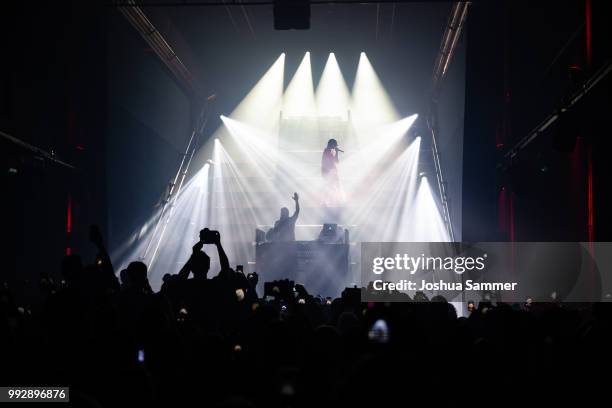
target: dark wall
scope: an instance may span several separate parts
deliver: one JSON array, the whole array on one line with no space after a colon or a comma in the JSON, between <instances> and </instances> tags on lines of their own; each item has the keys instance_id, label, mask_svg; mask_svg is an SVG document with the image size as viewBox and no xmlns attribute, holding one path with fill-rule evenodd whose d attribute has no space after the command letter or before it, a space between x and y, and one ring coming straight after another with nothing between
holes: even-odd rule
<instances>
[{"instance_id":1,"label":"dark wall","mask_svg":"<svg viewBox=\"0 0 612 408\"><path fill-rule=\"evenodd\" d=\"M497 201L496 166L499 155L495 138L501 111L503 107L503 86L504 56L500 44L503 44L504 34L503 18L504 12L503 8L483 2L478 2L471 5L466 34L468 44L466 54L465 116L464 121L462 235L463 241L493 241L498 239L497 222Z\"/></svg>"},{"instance_id":2,"label":"dark wall","mask_svg":"<svg viewBox=\"0 0 612 408\"><path fill-rule=\"evenodd\" d=\"M111 248L115 248L125 242L134 231L153 215L155 204L159 202L168 183L178 169L178 164L191 131L191 107L190 100L177 84L153 51L120 13L116 10L111 10L108 34L108 84L107 89L109 102L107 171L108 179L108 214Z\"/></svg>"},{"instance_id":3,"label":"dark wall","mask_svg":"<svg viewBox=\"0 0 612 408\"><path fill-rule=\"evenodd\" d=\"M447 186L448 205L455 238L458 242L462 239L463 173L463 160L465 101L466 69L466 54L467 40L466 36L462 36L458 43L453 59L442 83L437 105L439 121L438 138L439 152L442 169Z\"/></svg>"},{"instance_id":4,"label":"dark wall","mask_svg":"<svg viewBox=\"0 0 612 408\"><path fill-rule=\"evenodd\" d=\"M467 67L464 163L464 240L568 241L605 240L610 235L607 215L609 188L605 181L610 173L610 161L605 157L607 133L609 128L610 80L603 81L558 121L541 133L512 160L503 156L550 115L559 112L584 83L611 59L610 42L609 12L602 2L591 1L592 16L589 22L585 0L560 3L538 2L510 1L493 5L475 2L469 16ZM594 235L589 233L589 207L595 211Z\"/></svg>"},{"instance_id":5,"label":"dark wall","mask_svg":"<svg viewBox=\"0 0 612 408\"><path fill-rule=\"evenodd\" d=\"M2 202L6 221L4 227L10 240L6 256L9 266L2 269L3 279L35 282L38 272L58 272L60 259L67 250L91 255L91 248L87 241L89 223L96 222L105 230L104 134L106 113L105 76L105 39L106 9L91 2L86 8L68 3L41 4L5 7L0 16L0 44L4 55L0 70L0 130L47 152L74 167L70 169L24 147L2 138L1 174L4 191ZM68 223L69 201L71 215Z\"/></svg>"}]
</instances>

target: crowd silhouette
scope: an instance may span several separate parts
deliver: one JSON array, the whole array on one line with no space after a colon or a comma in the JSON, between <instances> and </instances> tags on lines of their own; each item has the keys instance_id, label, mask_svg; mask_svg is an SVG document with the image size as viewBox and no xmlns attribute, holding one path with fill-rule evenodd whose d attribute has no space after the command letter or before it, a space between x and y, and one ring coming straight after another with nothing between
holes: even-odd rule
<instances>
[{"instance_id":1,"label":"crowd silhouette","mask_svg":"<svg viewBox=\"0 0 612 408\"><path fill-rule=\"evenodd\" d=\"M16 289L3 284L0 295L0 384L70 386L70 399L75 406L106 407L133 404L141 406L222 406L245 407L380 406L506 404L543 403L547 406L574 398L579 402L605 391L607 376L592 367L608 368L612 336L612 320L608 304L496 304L485 302L475 305L468 316L458 318L454 307L441 297L398 303L361 303L359 291L349 287L335 299L321 299L301 285L286 281L268 282L265 296L256 292L259 276L232 270L219 236L206 232L180 271L165 274L160 292L153 292L147 278L147 265L135 261L116 275L97 228L92 228L91 239L99 253L92 264L84 264L78 255L66 256L61 265L61 277L54 279L53 267L40 273L35 303L19 304L15 300ZM211 273L209 256L204 251L214 246L218 252L222 270Z\"/></svg>"}]
</instances>

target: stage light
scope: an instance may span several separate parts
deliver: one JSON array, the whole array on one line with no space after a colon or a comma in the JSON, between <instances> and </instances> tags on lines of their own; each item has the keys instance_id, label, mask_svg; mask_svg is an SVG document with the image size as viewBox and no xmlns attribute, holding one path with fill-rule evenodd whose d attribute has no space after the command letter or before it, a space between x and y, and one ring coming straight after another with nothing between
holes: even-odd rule
<instances>
[{"instance_id":1,"label":"stage light","mask_svg":"<svg viewBox=\"0 0 612 408\"><path fill-rule=\"evenodd\" d=\"M316 116L316 110L312 77L310 57L310 53L306 52L302 60L288 86L284 94L282 111L284 117L298 116L300 117L309 116L311 117Z\"/></svg>"},{"instance_id":2,"label":"stage light","mask_svg":"<svg viewBox=\"0 0 612 408\"><path fill-rule=\"evenodd\" d=\"M354 183L361 185L362 179L371 173L372 168L378 165L383 167L388 165L384 158L396 149L401 149L400 142L409 131L419 115L415 114L386 125L371 129L366 134L365 130L361 130L363 133L358 142L356 153L349 154L344 158L342 166L346 172L353 175ZM361 132L356 127L356 132Z\"/></svg>"},{"instance_id":3,"label":"stage light","mask_svg":"<svg viewBox=\"0 0 612 408\"><path fill-rule=\"evenodd\" d=\"M353 240L359 241L364 240L388 242L405 241L418 241L418 236L408 220L414 209L413 205L415 197L420 140L414 140L408 148L404 148L401 154L393 160L381 165L354 171L360 171L360 176L355 189L351 190L349 200L354 202L348 215L350 224L359 225L359 233L353 236ZM381 217L382 212L385 216Z\"/></svg>"},{"instance_id":4,"label":"stage light","mask_svg":"<svg viewBox=\"0 0 612 408\"><path fill-rule=\"evenodd\" d=\"M365 53L363 51L360 57L352 93L351 115L353 120L357 125L358 129L366 132L373 127L393 122L400 118L393 104Z\"/></svg>"},{"instance_id":5,"label":"stage light","mask_svg":"<svg viewBox=\"0 0 612 408\"><path fill-rule=\"evenodd\" d=\"M414 212L411 218L411 223L417 234L423 241L438 242L448 242L449 238L444 221L442 217L426 176L422 176L419 181L419 184L415 200Z\"/></svg>"},{"instance_id":6,"label":"stage light","mask_svg":"<svg viewBox=\"0 0 612 408\"><path fill-rule=\"evenodd\" d=\"M409 131L417 118L416 114L400 119L366 56L362 52L352 95L348 90L334 53L329 54L315 93L313 89L310 52L306 52L283 95L283 84L285 53L281 55L230 115L219 115L222 124L209 138L194 158L194 169L199 164L202 168L187 181L173 208L174 220L164 224L164 238L154 251L155 262L151 265L150 276L154 288L158 289L164 272L176 270L185 262L201 228L206 227L219 230L227 253L233 263L246 264L254 261L253 236L256 228L267 229L272 227L282 206L293 207L291 196L295 190L299 192L302 209L295 238L306 240L316 239L322 225L330 216L330 210L323 205L326 185L320 174L321 153L324 146L319 129L321 118L340 117L339 123L346 119L347 109L351 109L350 131L341 135L340 145L347 153L341 153L339 167L340 180L347 197L340 223L351 230L351 241L447 241L444 223L426 177L418 167L421 138L416 136L408 146L411 137ZM281 107L284 117L306 125L295 139L278 139ZM147 241L137 235L150 236L155 215L134 235L136 243ZM353 259L359 259L358 250L351 249ZM342 285L342 277L326 277L333 280ZM213 259L211 269L216 270L218 261Z\"/></svg>"},{"instance_id":7,"label":"stage light","mask_svg":"<svg viewBox=\"0 0 612 408\"><path fill-rule=\"evenodd\" d=\"M407 117L403 118L391 123L378 127L373 130L373 134L378 143L382 138L388 138L392 141L396 141L409 133L409 131L417 119L419 114L414 114ZM415 140L421 139L417 137Z\"/></svg>"},{"instance_id":8,"label":"stage light","mask_svg":"<svg viewBox=\"0 0 612 408\"><path fill-rule=\"evenodd\" d=\"M213 227L220 231L224 244L228 257L241 263L246 263L253 258L251 243L253 240L254 232L258 224L262 224L261 212L263 196L258 189L259 185L254 184L242 164L236 162L220 141L217 149L220 165L214 166L213 187L213 198L211 210L211 218L214 222ZM272 211L272 205L268 203L262 207L264 211Z\"/></svg>"},{"instance_id":9,"label":"stage light","mask_svg":"<svg viewBox=\"0 0 612 408\"><path fill-rule=\"evenodd\" d=\"M203 188L207 185L210 166L210 164L209 163L205 163L201 170L194 177L194 186L198 188Z\"/></svg>"},{"instance_id":10,"label":"stage light","mask_svg":"<svg viewBox=\"0 0 612 408\"><path fill-rule=\"evenodd\" d=\"M290 153L280 152L277 144L270 141L262 132L236 120L225 118L224 123L238 148L233 152L234 157L244 157L244 162L248 164L249 171L261 178L263 184L257 188L268 196L277 198L277 202L284 202L287 193L298 190L305 191L312 189L312 185L308 185L309 179L304 179L305 175L312 172L312 166L308 163L304 163ZM269 216L269 220L273 218L276 214L276 210ZM307 193L302 199L308 200Z\"/></svg>"},{"instance_id":11,"label":"stage light","mask_svg":"<svg viewBox=\"0 0 612 408\"><path fill-rule=\"evenodd\" d=\"M284 74L285 54L282 53L256 84L242 100L229 116L241 121L263 129L272 129L278 121L282 101Z\"/></svg>"},{"instance_id":12,"label":"stage light","mask_svg":"<svg viewBox=\"0 0 612 408\"><path fill-rule=\"evenodd\" d=\"M350 96L349 91L335 57L334 53L330 53L316 91L316 100L318 117L338 117L343 119L347 119L348 111L350 103Z\"/></svg>"},{"instance_id":13,"label":"stage light","mask_svg":"<svg viewBox=\"0 0 612 408\"><path fill-rule=\"evenodd\" d=\"M208 180L210 165L206 162L183 186L180 193L170 205L166 207L165 216L170 218L164 218L161 226L158 230L150 227L155 225L160 214L159 210L154 213L148 221L133 234L129 240L112 252L113 263L117 266L118 270L126 268L129 263L139 258L155 232L160 239L155 239L152 244L147 258L141 260L147 264L149 272L149 279L152 287L157 291L161 287L163 274L168 273L176 273L180 267L190 256L190 249L197 240L199 230L208 224L208 203L209 199Z\"/></svg>"}]
</instances>

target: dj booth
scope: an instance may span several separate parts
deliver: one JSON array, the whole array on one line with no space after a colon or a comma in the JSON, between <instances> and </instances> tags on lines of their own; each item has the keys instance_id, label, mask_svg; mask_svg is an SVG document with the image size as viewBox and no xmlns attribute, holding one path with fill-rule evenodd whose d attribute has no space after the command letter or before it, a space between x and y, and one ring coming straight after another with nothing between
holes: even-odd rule
<instances>
[{"instance_id":1,"label":"dj booth","mask_svg":"<svg viewBox=\"0 0 612 408\"><path fill-rule=\"evenodd\" d=\"M319 241L296 241L292 242L264 242L256 245L256 260L257 270L260 276L260 281L269 281L287 279L303 284L310 294L337 297L350 282L349 267L349 245L344 243L326 243Z\"/></svg>"}]
</instances>

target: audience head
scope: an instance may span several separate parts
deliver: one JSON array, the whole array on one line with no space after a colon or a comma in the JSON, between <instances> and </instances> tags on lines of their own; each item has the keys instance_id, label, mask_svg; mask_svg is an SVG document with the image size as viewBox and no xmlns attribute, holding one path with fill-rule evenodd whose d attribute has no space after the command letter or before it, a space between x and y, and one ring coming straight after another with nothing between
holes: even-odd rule
<instances>
[{"instance_id":1,"label":"audience head","mask_svg":"<svg viewBox=\"0 0 612 408\"><path fill-rule=\"evenodd\" d=\"M134 261L129 264L127 270L126 275L128 279L129 285L134 288L141 289L145 289L149 287L149 284L147 276L147 267L143 262L139 261Z\"/></svg>"},{"instance_id":2,"label":"audience head","mask_svg":"<svg viewBox=\"0 0 612 408\"><path fill-rule=\"evenodd\" d=\"M482 301L468 319L458 318L454 306L440 294L428 299L425 293L416 293L413 303L408 296L397 292L395 299L403 302L361 302L362 291L357 287L345 289L341 297L334 299L309 294L306 287L286 279L266 283L262 300L256 291L258 277L256 273L245 275L225 266L211 281L206 278L212 262L199 243L194 246L191 257L178 274L165 273L160 293L153 293L149 285L147 266L142 262L133 262L119 273L123 289L120 293L112 268L98 268L93 264L84 266L77 255L64 257L61 270L68 285L55 289L52 276L41 273L41 296L49 300L38 317L35 308L21 305L6 285L0 288L0 332L9 333L14 344L29 344L37 341L31 334L44 333L53 352L61 345L72 345L62 350L61 358L70 361L64 369L91 370L89 378L115 379L141 401L153 401L161 383L159 405L163 405L165 392L173 397L180 392L229 406L249 406L249 401L231 399L246 392L263 405L275 406L274 398L290 398L297 406L315 403L338 405L348 395L357 395L372 378L385 383L410 376L412 381L429 381L428 373L437 372L441 362L464 363L465 353L452 353L454 349L468 350L477 367L490 362L497 352L510 352L520 368L528 364L546 368L555 352L561 362L566 360L567 345L585 345L586 355L600 345L607 351L612 318L608 304L595 304L582 320L573 310L552 303L547 310L537 303L530 307L517 304L514 309L500 302ZM202 369L213 369L221 374L217 382L202 384L200 374ZM13 367L24 367L21 351L31 353L26 347L16 347ZM253 376L252 372L275 373L279 387L272 388L265 385L273 376ZM235 385L242 382L233 380L237 372L250 380L248 390ZM122 399L116 386L111 393L99 393L94 397ZM458 386L467 387L476 385L467 375ZM47 371L48 359L34 359ZM522 376L512 376L519 386L525 383ZM394 369L406 369L400 377L392 375ZM529 349L545 351L541 353L524 353ZM281 218L288 217L288 210L283 208ZM415 357L417 371L409 366ZM89 358L82 364L85 349ZM77 378L82 371L69 372ZM546 356L540 361L536 360L538 354ZM473 311L477 302L469 301Z\"/></svg>"},{"instance_id":3,"label":"audience head","mask_svg":"<svg viewBox=\"0 0 612 408\"><path fill-rule=\"evenodd\" d=\"M198 278L205 278L210 268L210 258L204 251L198 251L193 253L191 260L191 270L194 276Z\"/></svg>"}]
</instances>

